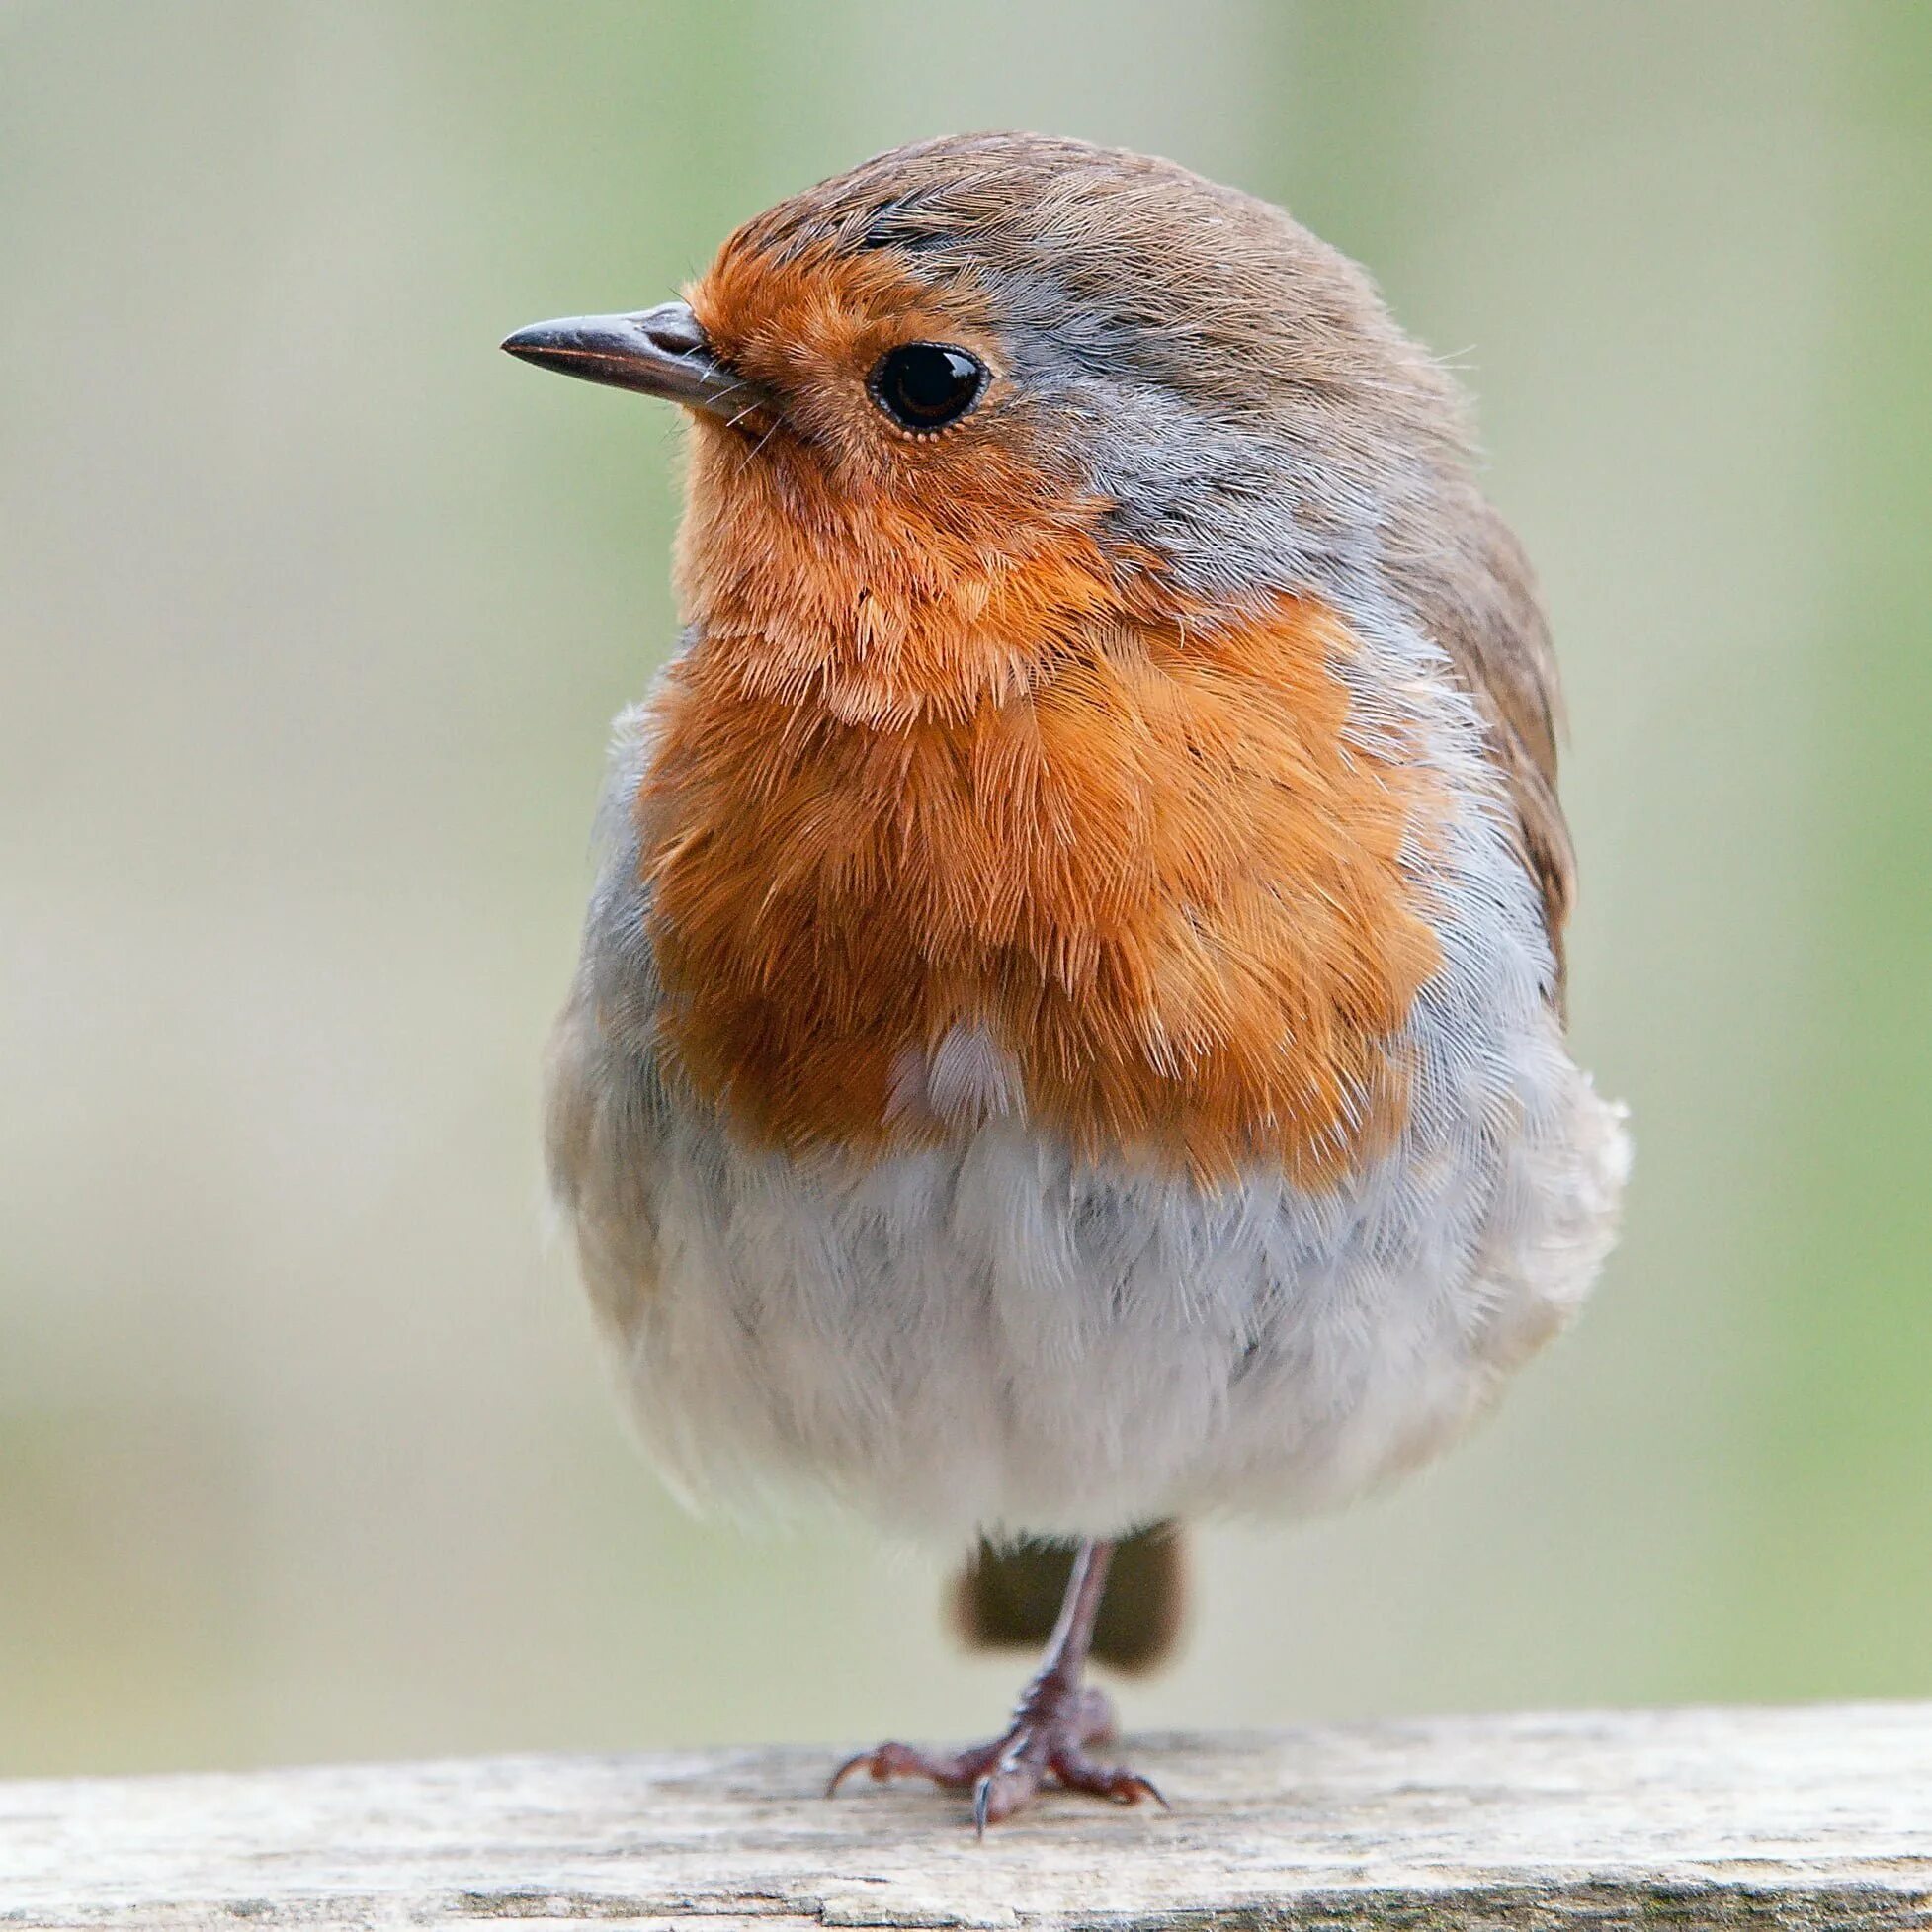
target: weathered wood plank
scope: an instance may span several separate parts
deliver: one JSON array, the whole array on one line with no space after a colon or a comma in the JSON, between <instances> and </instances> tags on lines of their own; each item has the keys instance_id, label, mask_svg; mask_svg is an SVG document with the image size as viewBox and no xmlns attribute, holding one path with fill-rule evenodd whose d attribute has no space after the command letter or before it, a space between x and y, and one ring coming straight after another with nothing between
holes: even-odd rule
<instances>
[{"instance_id":1,"label":"weathered wood plank","mask_svg":"<svg viewBox=\"0 0 1932 1932\"><path fill-rule=\"evenodd\" d=\"M522 1758L217 1776L0 1784L0 1925L439 1927L500 1916L650 1926L702 1917L712 1932L735 1926L1164 1927L1187 1924L1452 1927L1648 1925L1932 1927L1932 1704L1475 1718L1322 1726L1262 1735L1145 1740L1134 1755L1175 1801L1173 1816L1057 1797L975 1843L959 1801L913 1787L863 1788L828 1804L816 1795L835 1750L756 1750L686 1755Z\"/></svg>"}]
</instances>

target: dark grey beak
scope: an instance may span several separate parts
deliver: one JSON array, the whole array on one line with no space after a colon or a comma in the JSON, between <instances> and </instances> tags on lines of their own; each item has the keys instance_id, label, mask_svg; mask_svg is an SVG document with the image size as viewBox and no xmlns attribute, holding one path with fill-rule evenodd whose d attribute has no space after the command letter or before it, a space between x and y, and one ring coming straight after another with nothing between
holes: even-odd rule
<instances>
[{"instance_id":1,"label":"dark grey beak","mask_svg":"<svg viewBox=\"0 0 1932 1932\"><path fill-rule=\"evenodd\" d=\"M502 349L524 361L583 379L660 397L730 420L774 405L770 392L740 377L714 354L709 339L686 303L673 300L641 313L575 317L541 323L517 331L502 342Z\"/></svg>"}]
</instances>

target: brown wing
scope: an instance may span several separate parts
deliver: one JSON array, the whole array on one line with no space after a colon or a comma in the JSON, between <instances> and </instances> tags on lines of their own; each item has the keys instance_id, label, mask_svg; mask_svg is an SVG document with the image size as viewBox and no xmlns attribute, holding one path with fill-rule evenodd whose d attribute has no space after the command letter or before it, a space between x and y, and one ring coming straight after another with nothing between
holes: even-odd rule
<instances>
[{"instance_id":1,"label":"brown wing","mask_svg":"<svg viewBox=\"0 0 1932 1932\"><path fill-rule=\"evenodd\" d=\"M1514 810L1521 857L1539 888L1556 972L1551 996L1560 1012L1564 985L1564 930L1574 891L1574 856L1557 794L1557 738L1561 722L1560 685L1550 633L1529 563L1516 538L1491 507L1476 498L1469 504L1465 541L1447 573L1437 556L1433 571L1409 585L1414 606L1474 699L1485 720L1491 754L1503 777Z\"/></svg>"}]
</instances>

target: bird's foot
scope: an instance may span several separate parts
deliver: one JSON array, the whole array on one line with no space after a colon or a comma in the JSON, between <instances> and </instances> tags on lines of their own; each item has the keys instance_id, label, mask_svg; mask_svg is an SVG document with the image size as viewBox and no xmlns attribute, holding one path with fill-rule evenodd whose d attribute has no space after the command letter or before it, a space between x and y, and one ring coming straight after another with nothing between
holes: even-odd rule
<instances>
[{"instance_id":1,"label":"bird's foot","mask_svg":"<svg viewBox=\"0 0 1932 1932\"><path fill-rule=\"evenodd\" d=\"M1149 1780L1130 1770L1096 1761L1087 1749L1117 1735L1112 1702L1098 1689L1078 1687L1046 1672L1027 1691L1007 1731L989 1742L952 1753L931 1753L897 1742L887 1742L850 1758L831 1776L827 1797L860 1770L881 1783L897 1777L920 1777L948 1790L972 1790L975 1827L979 1832L1025 1807L1049 1784L1132 1805L1146 1797L1167 1809L1166 1800Z\"/></svg>"}]
</instances>

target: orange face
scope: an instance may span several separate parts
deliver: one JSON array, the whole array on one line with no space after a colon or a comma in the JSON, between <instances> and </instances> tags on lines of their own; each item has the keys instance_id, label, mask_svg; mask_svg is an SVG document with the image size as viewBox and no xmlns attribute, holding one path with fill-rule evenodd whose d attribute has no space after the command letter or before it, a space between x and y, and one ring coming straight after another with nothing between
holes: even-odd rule
<instances>
[{"instance_id":1,"label":"orange face","mask_svg":"<svg viewBox=\"0 0 1932 1932\"><path fill-rule=\"evenodd\" d=\"M976 703L1025 691L1127 599L1148 601L1134 582L1149 559L1108 555L1098 537L1106 505L1084 496L1070 462L1050 457L1010 379L981 298L968 285L935 294L884 252L839 256L821 248L779 262L732 242L690 294L693 309L724 363L786 398L784 422L757 413L737 428L708 417L696 421L688 510L679 546L679 580L690 618L731 657L748 689L783 698L806 694L856 724L903 721L934 712L963 718ZM874 401L869 378L888 350L915 341L959 345L987 369L984 399L959 422L936 434L910 434Z\"/></svg>"},{"instance_id":2,"label":"orange face","mask_svg":"<svg viewBox=\"0 0 1932 1932\"><path fill-rule=\"evenodd\" d=\"M1438 805L1414 764L1347 740L1349 632L1330 609L1284 594L1216 609L1176 588L1153 555L1120 546L1006 370L982 294L968 284L936 294L890 252L767 254L735 238L690 297L720 359L783 399L783 415L698 422L679 576L697 639L659 693L657 755L637 806L667 1004L666 1047L745 1136L788 1149L916 1147L957 1129L904 1106L902 1068L964 1026L990 1040L1018 1072L1027 1119L1090 1157L1184 1169L1209 1182L1273 1165L1306 1186L1332 1183L1388 1140L1404 1113L1401 1026L1439 956L1403 862ZM954 427L927 439L896 427L867 388L882 354L907 340L959 345L991 373L983 401Z\"/></svg>"}]
</instances>

